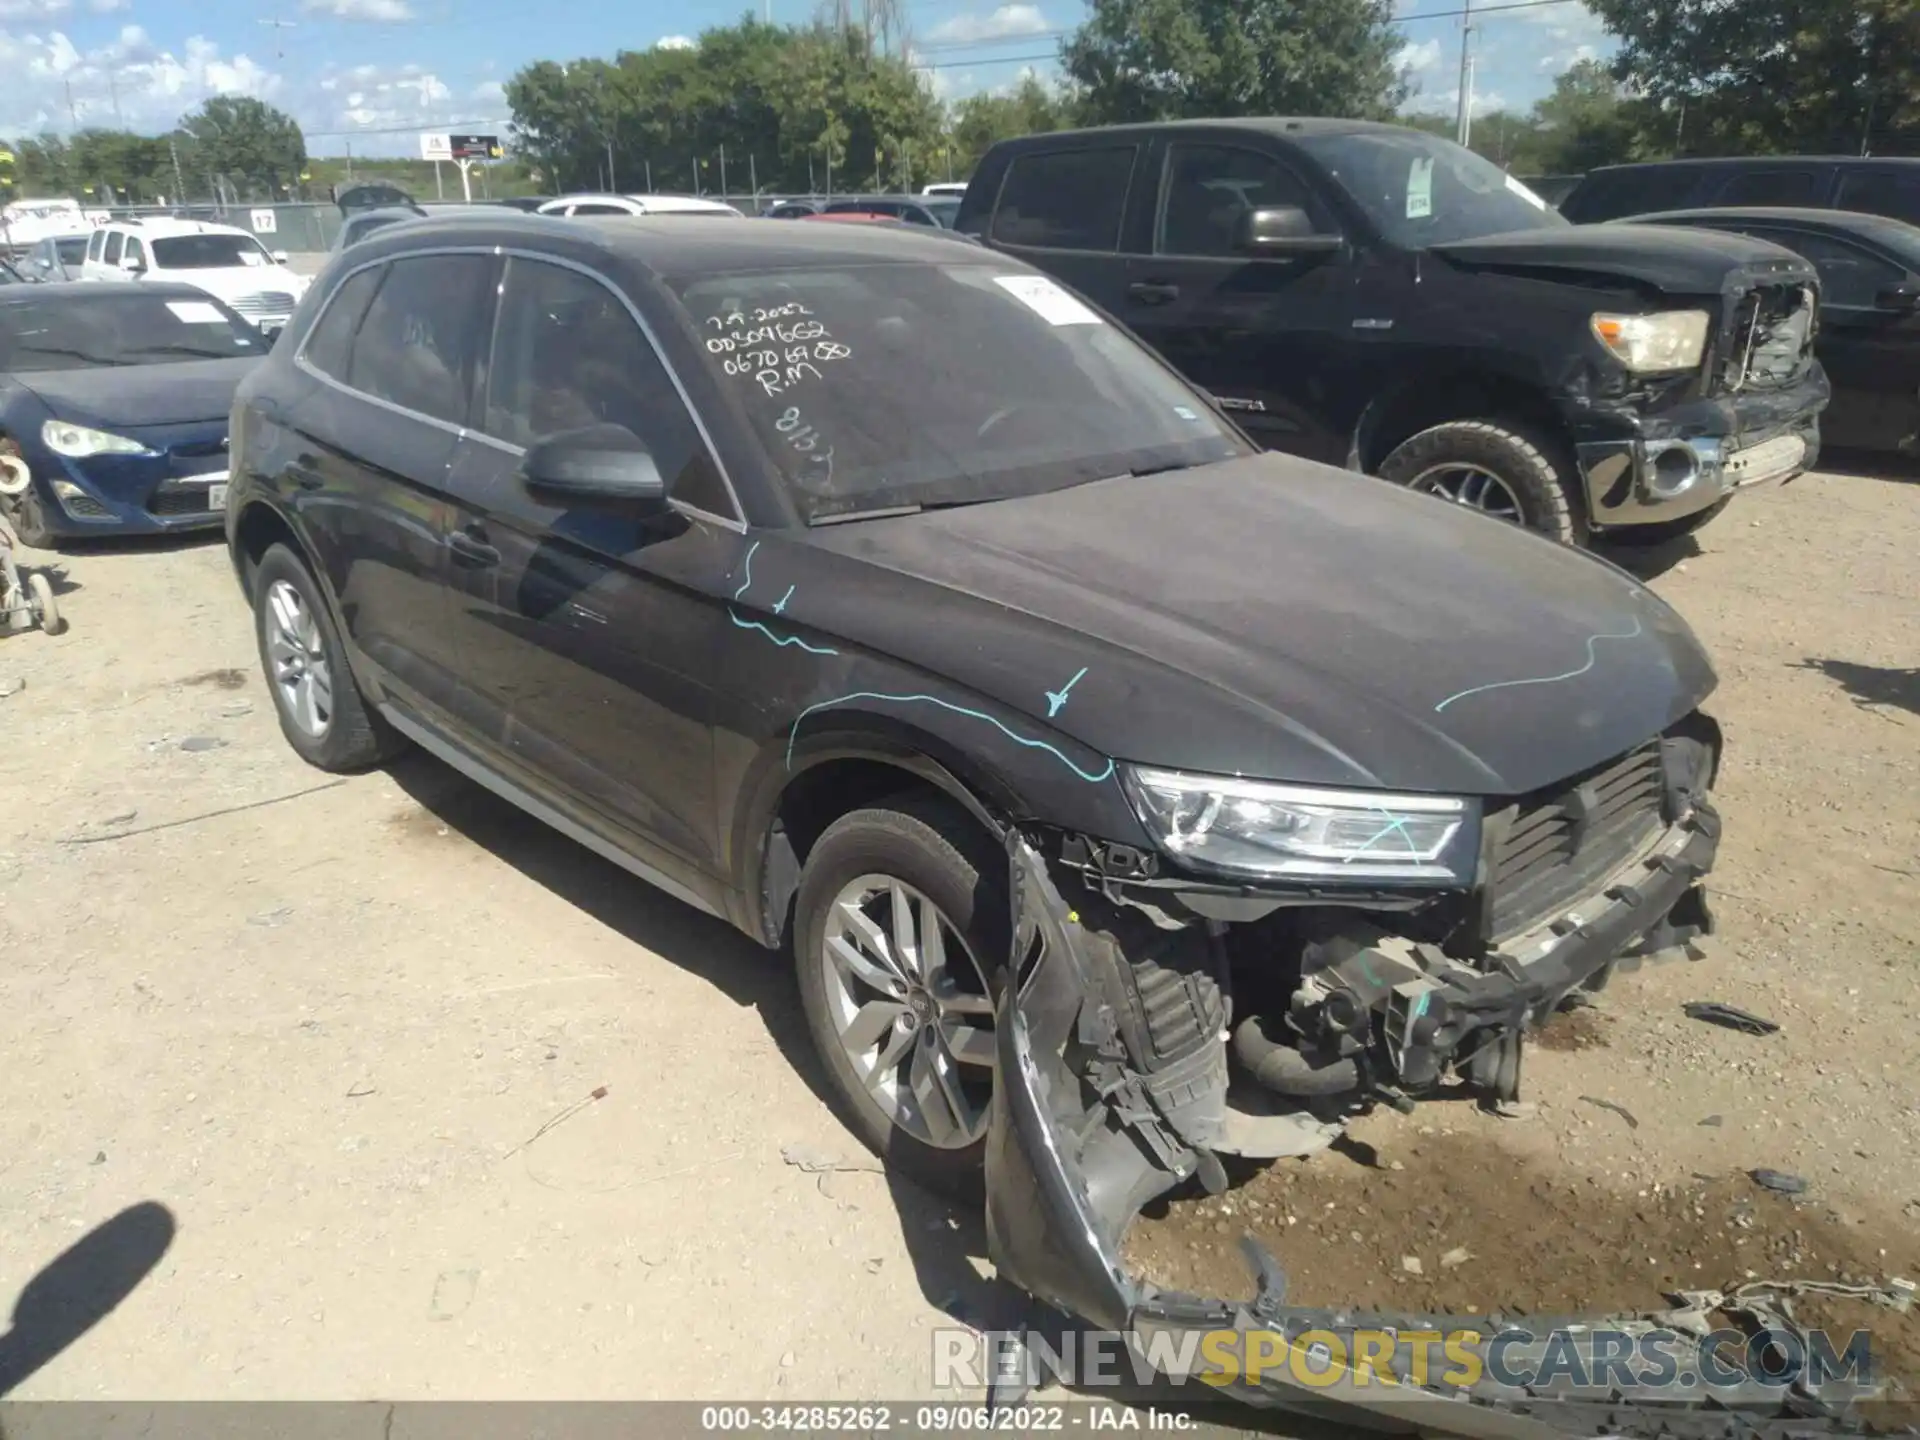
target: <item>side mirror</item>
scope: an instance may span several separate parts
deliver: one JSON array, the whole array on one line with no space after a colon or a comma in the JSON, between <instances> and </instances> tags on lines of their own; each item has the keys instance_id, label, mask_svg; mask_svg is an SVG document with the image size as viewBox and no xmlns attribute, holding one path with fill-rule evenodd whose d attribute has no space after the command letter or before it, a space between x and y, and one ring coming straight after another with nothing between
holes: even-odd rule
<instances>
[{"instance_id":1,"label":"side mirror","mask_svg":"<svg viewBox=\"0 0 1920 1440\"><path fill-rule=\"evenodd\" d=\"M1270 256L1321 255L1337 252L1344 243L1342 236L1317 232L1306 210L1296 206L1258 207L1245 212L1238 219L1235 238L1236 248L1249 254Z\"/></svg>"},{"instance_id":2,"label":"side mirror","mask_svg":"<svg viewBox=\"0 0 1920 1440\"><path fill-rule=\"evenodd\" d=\"M125 272L131 274L138 274L145 271L146 265L142 260L134 256L124 256L120 263L120 268Z\"/></svg>"},{"instance_id":3,"label":"side mirror","mask_svg":"<svg viewBox=\"0 0 1920 1440\"><path fill-rule=\"evenodd\" d=\"M1920 282L1910 281L1885 288L1878 293L1875 299L1875 309L1904 313L1920 310Z\"/></svg>"},{"instance_id":4,"label":"side mirror","mask_svg":"<svg viewBox=\"0 0 1920 1440\"><path fill-rule=\"evenodd\" d=\"M537 442L526 452L520 472L529 491L556 499L662 503L666 497L666 486L650 453L636 435L621 425L604 424L554 434Z\"/></svg>"},{"instance_id":5,"label":"side mirror","mask_svg":"<svg viewBox=\"0 0 1920 1440\"><path fill-rule=\"evenodd\" d=\"M271 253L271 258L278 264L286 265L289 261L289 253L285 250L276 250Z\"/></svg>"}]
</instances>

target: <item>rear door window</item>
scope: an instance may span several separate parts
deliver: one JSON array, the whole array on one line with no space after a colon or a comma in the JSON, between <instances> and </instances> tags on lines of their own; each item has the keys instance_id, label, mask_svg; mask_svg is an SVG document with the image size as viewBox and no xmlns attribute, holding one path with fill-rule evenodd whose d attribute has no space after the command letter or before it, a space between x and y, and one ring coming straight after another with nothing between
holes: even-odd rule
<instances>
[{"instance_id":1,"label":"rear door window","mask_svg":"<svg viewBox=\"0 0 1920 1440\"><path fill-rule=\"evenodd\" d=\"M1821 198L1822 171L1812 168L1767 168L1735 174L1723 182L1714 193L1712 203L1717 206L1768 206L1805 207L1817 204Z\"/></svg>"},{"instance_id":2,"label":"rear door window","mask_svg":"<svg viewBox=\"0 0 1920 1440\"><path fill-rule=\"evenodd\" d=\"M1893 169L1848 169L1843 174L1837 201L1837 208L1900 219L1912 224L1920 224L1920 164Z\"/></svg>"},{"instance_id":3,"label":"rear door window","mask_svg":"<svg viewBox=\"0 0 1920 1440\"><path fill-rule=\"evenodd\" d=\"M121 259L124 242L124 233L117 230L108 231L102 262L108 265L117 266Z\"/></svg>"},{"instance_id":4,"label":"rear door window","mask_svg":"<svg viewBox=\"0 0 1920 1440\"><path fill-rule=\"evenodd\" d=\"M476 358L491 319L491 308L481 300L491 289L492 257L479 255L434 255L392 261L360 325L352 347L347 382L353 388L397 406L456 426L466 421Z\"/></svg>"},{"instance_id":5,"label":"rear door window","mask_svg":"<svg viewBox=\"0 0 1920 1440\"><path fill-rule=\"evenodd\" d=\"M1824 234L1798 230L1752 227L1749 233L1794 251L1813 264L1821 279L1821 298L1824 306L1840 309L1871 309L1879 292L1907 279L1904 269L1853 243Z\"/></svg>"},{"instance_id":6,"label":"rear door window","mask_svg":"<svg viewBox=\"0 0 1920 1440\"><path fill-rule=\"evenodd\" d=\"M1013 160L1003 185L993 223L992 238L1001 244L1038 248L1108 252L1116 251L1137 147L1130 145L1023 155Z\"/></svg>"},{"instance_id":7,"label":"rear door window","mask_svg":"<svg viewBox=\"0 0 1920 1440\"><path fill-rule=\"evenodd\" d=\"M89 239L87 254L87 258L97 262L101 260L106 236L103 230L95 230Z\"/></svg>"},{"instance_id":8,"label":"rear door window","mask_svg":"<svg viewBox=\"0 0 1920 1440\"><path fill-rule=\"evenodd\" d=\"M575 216L627 215L633 212L626 207L608 202L583 202L572 207L569 213Z\"/></svg>"},{"instance_id":9,"label":"rear door window","mask_svg":"<svg viewBox=\"0 0 1920 1440\"><path fill-rule=\"evenodd\" d=\"M348 373L355 334L384 273L384 267L372 266L351 276L336 289L309 335L301 353L306 362L326 375L345 383Z\"/></svg>"}]
</instances>

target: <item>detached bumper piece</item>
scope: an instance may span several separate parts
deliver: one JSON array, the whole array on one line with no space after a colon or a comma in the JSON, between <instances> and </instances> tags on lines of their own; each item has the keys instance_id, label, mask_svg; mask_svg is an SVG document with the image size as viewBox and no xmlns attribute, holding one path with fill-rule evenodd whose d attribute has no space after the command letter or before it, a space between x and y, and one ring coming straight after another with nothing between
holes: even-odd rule
<instances>
[{"instance_id":1,"label":"detached bumper piece","mask_svg":"<svg viewBox=\"0 0 1920 1440\"><path fill-rule=\"evenodd\" d=\"M1696 1383L1706 1370L1704 1327L1684 1316L1558 1321L1556 1328L1633 1355L1658 1339L1673 1359L1668 1384L1620 1383L1604 1364L1577 1365L1542 1384L1544 1358L1486 1316L1379 1314L1287 1305L1285 1272L1249 1238L1252 1299L1237 1302L1166 1291L1127 1274L1121 1255L1126 1233L1141 1208L1194 1176L1216 1189L1225 1178L1191 1117L1163 1110L1164 1094L1130 1067L1112 1002L1119 979L1101 971L1123 961L1084 929L1025 836L1007 833L1015 924L1014 945L997 1012L998 1077L986 1148L986 1214L990 1253L1000 1276L1091 1328L1125 1332L1137 1356L1199 1403L1224 1395L1257 1405L1305 1411L1360 1429L1402 1426L1427 1434L1474 1436L1770 1437L1913 1433L1871 1416L1873 1390L1801 1383ZM1504 952L1496 971L1437 982L1423 972L1414 984L1429 1000L1396 1006L1412 1061L1443 1043L1449 1027L1485 1019L1518 1020L1594 974L1637 934L1696 923L1675 911L1712 855L1718 820L1704 807L1611 880L1597 914L1558 919ZM1541 1346L1565 1345L1534 1319Z\"/></svg>"}]
</instances>

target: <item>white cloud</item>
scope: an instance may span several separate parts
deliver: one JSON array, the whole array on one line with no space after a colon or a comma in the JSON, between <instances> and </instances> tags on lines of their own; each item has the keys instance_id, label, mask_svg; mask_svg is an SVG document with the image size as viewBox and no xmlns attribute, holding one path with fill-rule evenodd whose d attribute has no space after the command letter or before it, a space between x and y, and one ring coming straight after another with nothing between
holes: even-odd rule
<instances>
[{"instance_id":1,"label":"white cloud","mask_svg":"<svg viewBox=\"0 0 1920 1440\"><path fill-rule=\"evenodd\" d=\"M46 19L63 13L71 8L71 0L0 0L0 20L35 19Z\"/></svg>"},{"instance_id":2,"label":"white cloud","mask_svg":"<svg viewBox=\"0 0 1920 1440\"><path fill-rule=\"evenodd\" d=\"M121 125L152 134L170 129L183 114L214 94L244 94L273 99L283 87L279 76L244 54L224 55L217 43L200 36L189 37L178 49L159 47L139 25L126 25L109 43L83 50L61 31L30 35L0 29L0 70L10 81L0 100L0 134L34 134L46 129L71 130L76 118L80 125Z\"/></svg>"},{"instance_id":3,"label":"white cloud","mask_svg":"<svg viewBox=\"0 0 1920 1440\"><path fill-rule=\"evenodd\" d=\"M469 99L486 106L501 107L505 102L505 93L503 84L496 80L488 80L475 85L469 92Z\"/></svg>"},{"instance_id":4,"label":"white cloud","mask_svg":"<svg viewBox=\"0 0 1920 1440\"><path fill-rule=\"evenodd\" d=\"M995 40L1031 36L1047 32L1052 26L1036 4L1006 2L987 14L966 13L954 16L933 27L928 40L960 44L972 44Z\"/></svg>"},{"instance_id":5,"label":"white cloud","mask_svg":"<svg viewBox=\"0 0 1920 1440\"><path fill-rule=\"evenodd\" d=\"M131 8L131 0L88 0L88 8L97 13L109 13Z\"/></svg>"},{"instance_id":6,"label":"white cloud","mask_svg":"<svg viewBox=\"0 0 1920 1440\"><path fill-rule=\"evenodd\" d=\"M1397 70L1408 71L1416 73L1432 69L1440 62L1442 51L1441 42L1435 37L1422 42L1404 44L1396 54L1393 62Z\"/></svg>"},{"instance_id":7,"label":"white cloud","mask_svg":"<svg viewBox=\"0 0 1920 1440\"><path fill-rule=\"evenodd\" d=\"M318 103L296 107L296 114L310 137L309 149L318 154L336 153L354 132L364 130L401 130L415 126L426 130L449 118L447 106L454 92L439 75L417 64L390 66L365 64L331 71L318 81ZM381 137L397 143L394 148L410 151L415 143L410 135Z\"/></svg>"},{"instance_id":8,"label":"white cloud","mask_svg":"<svg viewBox=\"0 0 1920 1440\"><path fill-rule=\"evenodd\" d=\"M694 48L695 42L688 36L675 34L662 37L656 43L656 48L671 50L682 50Z\"/></svg>"},{"instance_id":9,"label":"white cloud","mask_svg":"<svg viewBox=\"0 0 1920 1440\"><path fill-rule=\"evenodd\" d=\"M389 23L405 21L414 18L414 12L407 0L303 0L302 9L307 13L327 15L344 20Z\"/></svg>"},{"instance_id":10,"label":"white cloud","mask_svg":"<svg viewBox=\"0 0 1920 1440\"><path fill-rule=\"evenodd\" d=\"M1455 86L1448 89L1421 96L1415 108L1422 113L1436 113L1450 116L1457 113L1460 89ZM1510 107L1509 99L1502 91L1476 86L1473 93L1472 111L1476 118Z\"/></svg>"},{"instance_id":11,"label":"white cloud","mask_svg":"<svg viewBox=\"0 0 1920 1440\"><path fill-rule=\"evenodd\" d=\"M1570 51L1548 53L1539 60L1538 69L1557 75L1580 62L1598 58L1598 51L1592 44L1576 44Z\"/></svg>"}]
</instances>

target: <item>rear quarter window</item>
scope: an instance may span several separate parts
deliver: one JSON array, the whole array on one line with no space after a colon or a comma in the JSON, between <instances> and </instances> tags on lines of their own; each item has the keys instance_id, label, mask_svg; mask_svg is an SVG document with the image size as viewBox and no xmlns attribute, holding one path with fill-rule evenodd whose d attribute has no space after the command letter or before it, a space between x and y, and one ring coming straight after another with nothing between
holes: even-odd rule
<instances>
[{"instance_id":1,"label":"rear quarter window","mask_svg":"<svg viewBox=\"0 0 1920 1440\"><path fill-rule=\"evenodd\" d=\"M1920 226L1920 164L1895 169L1867 170L1849 169L1843 173L1836 204L1841 209L1890 217Z\"/></svg>"},{"instance_id":2,"label":"rear quarter window","mask_svg":"<svg viewBox=\"0 0 1920 1440\"><path fill-rule=\"evenodd\" d=\"M1791 169L1767 167L1731 174L1715 188L1710 203L1716 206L1755 206L1804 207L1816 205L1822 198L1824 172L1812 167Z\"/></svg>"},{"instance_id":3,"label":"rear quarter window","mask_svg":"<svg viewBox=\"0 0 1920 1440\"><path fill-rule=\"evenodd\" d=\"M1001 189L991 231L992 240L1009 246L1110 252L1116 251L1137 147L1129 145L1021 155L1013 160Z\"/></svg>"},{"instance_id":4,"label":"rear quarter window","mask_svg":"<svg viewBox=\"0 0 1920 1440\"><path fill-rule=\"evenodd\" d=\"M1652 167L1646 169L1596 173L1580 183L1561 206L1562 214L1577 223L1591 223L1686 207L1700 177L1699 170Z\"/></svg>"}]
</instances>

